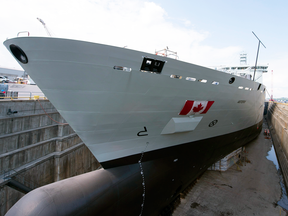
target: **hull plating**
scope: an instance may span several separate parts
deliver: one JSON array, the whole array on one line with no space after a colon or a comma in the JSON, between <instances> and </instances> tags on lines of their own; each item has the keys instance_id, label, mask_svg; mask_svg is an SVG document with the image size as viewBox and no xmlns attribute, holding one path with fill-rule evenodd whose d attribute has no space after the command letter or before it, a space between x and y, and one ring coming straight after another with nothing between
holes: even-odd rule
<instances>
[{"instance_id":1,"label":"hull plating","mask_svg":"<svg viewBox=\"0 0 288 216\"><path fill-rule=\"evenodd\" d=\"M217 160L255 138L261 132L265 88L258 83L228 74L191 64L142 52L98 44L64 39L23 37L4 41L5 45L19 61L24 70L28 73L92 152L105 169L93 172L51 184L35 190L25 196L6 214L9 215L144 215L159 215L162 209L177 197L180 192ZM210 110L190 115L179 115L187 100L211 105ZM146 58L164 65L160 74L140 71Z\"/></svg>"},{"instance_id":2,"label":"hull plating","mask_svg":"<svg viewBox=\"0 0 288 216\"><path fill-rule=\"evenodd\" d=\"M28 58L28 63L20 63L66 120L80 137L103 166L112 160L118 161L133 156L137 157L143 152L154 152L158 150L221 136L239 131L259 123L262 119L264 96L264 87L255 82L238 77L234 77L235 81L229 84L232 75L172 59L127 49L86 42L53 38L44 38L22 37L4 41L5 46L10 50L11 45L20 47ZM201 101L214 101L213 105L206 114L196 114L192 116L178 116L186 100ZM173 118L181 118L185 119L202 117L194 130L184 129L182 131L170 134L163 134L163 130ZM165 62L162 72L158 74L140 71L144 56ZM114 67L124 67L128 70L118 70ZM176 75L183 79L170 78ZM214 122L218 123L212 127L208 126Z\"/></svg>"}]
</instances>

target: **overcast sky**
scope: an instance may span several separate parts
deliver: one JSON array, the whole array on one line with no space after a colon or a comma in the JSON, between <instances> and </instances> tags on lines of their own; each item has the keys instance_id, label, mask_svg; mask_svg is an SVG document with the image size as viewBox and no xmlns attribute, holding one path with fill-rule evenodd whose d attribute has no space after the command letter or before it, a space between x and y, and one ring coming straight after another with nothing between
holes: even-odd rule
<instances>
[{"instance_id":1,"label":"overcast sky","mask_svg":"<svg viewBox=\"0 0 288 216\"><path fill-rule=\"evenodd\" d=\"M2 43L7 38L16 37L19 31L29 31L31 36L48 36L42 25L36 18L41 18L55 37L77 39L112 45L153 53L168 46L172 51L177 51L181 60L204 66L239 65L239 54L245 51L248 55L248 63L254 65L255 63L258 41L252 33L254 31L267 48L260 46L259 64L269 65L268 73L264 75L264 83L271 95L271 70L273 70L273 87L274 97L288 97L288 47L287 43L288 33L288 0L243 0L239 1L223 0L205 0L201 1L191 0L153 0L149 1L141 0L29 0L0 0L0 39ZM2 44L0 48L0 67L21 69L20 65L13 58Z\"/></svg>"}]
</instances>

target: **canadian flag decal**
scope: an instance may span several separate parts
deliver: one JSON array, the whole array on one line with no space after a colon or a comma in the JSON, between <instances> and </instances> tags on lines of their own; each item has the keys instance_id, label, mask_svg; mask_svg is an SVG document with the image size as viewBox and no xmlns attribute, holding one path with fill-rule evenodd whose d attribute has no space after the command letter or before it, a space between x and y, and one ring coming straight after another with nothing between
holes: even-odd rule
<instances>
[{"instance_id":1,"label":"canadian flag decal","mask_svg":"<svg viewBox=\"0 0 288 216\"><path fill-rule=\"evenodd\" d=\"M215 101L196 101L186 100L185 104L180 113L178 114L181 115L190 115L199 114L203 114L207 113L207 112L210 108L214 102Z\"/></svg>"}]
</instances>

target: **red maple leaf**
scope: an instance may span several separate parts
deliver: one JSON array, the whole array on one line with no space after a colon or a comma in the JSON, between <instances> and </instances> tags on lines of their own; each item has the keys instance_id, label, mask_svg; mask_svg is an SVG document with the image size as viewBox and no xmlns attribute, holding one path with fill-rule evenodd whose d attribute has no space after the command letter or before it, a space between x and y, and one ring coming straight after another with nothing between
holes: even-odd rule
<instances>
[{"instance_id":1,"label":"red maple leaf","mask_svg":"<svg viewBox=\"0 0 288 216\"><path fill-rule=\"evenodd\" d=\"M193 112L198 112L202 110L204 108L201 103L198 105L198 106L193 108Z\"/></svg>"}]
</instances>

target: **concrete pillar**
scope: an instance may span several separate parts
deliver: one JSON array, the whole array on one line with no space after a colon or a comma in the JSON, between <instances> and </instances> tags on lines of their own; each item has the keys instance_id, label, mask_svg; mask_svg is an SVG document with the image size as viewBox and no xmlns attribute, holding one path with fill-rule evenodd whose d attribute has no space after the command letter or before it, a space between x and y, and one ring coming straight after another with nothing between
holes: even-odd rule
<instances>
[{"instance_id":1,"label":"concrete pillar","mask_svg":"<svg viewBox=\"0 0 288 216\"><path fill-rule=\"evenodd\" d=\"M56 149L55 147L56 152L61 152L62 151L62 147L63 143L62 140L56 140Z\"/></svg>"},{"instance_id":2,"label":"concrete pillar","mask_svg":"<svg viewBox=\"0 0 288 216\"><path fill-rule=\"evenodd\" d=\"M62 137L63 135L64 125L58 125L58 137Z\"/></svg>"},{"instance_id":3,"label":"concrete pillar","mask_svg":"<svg viewBox=\"0 0 288 216\"><path fill-rule=\"evenodd\" d=\"M58 155L55 155L54 158L54 182L59 181L60 179L60 170L61 172L60 165L60 159Z\"/></svg>"}]
</instances>

